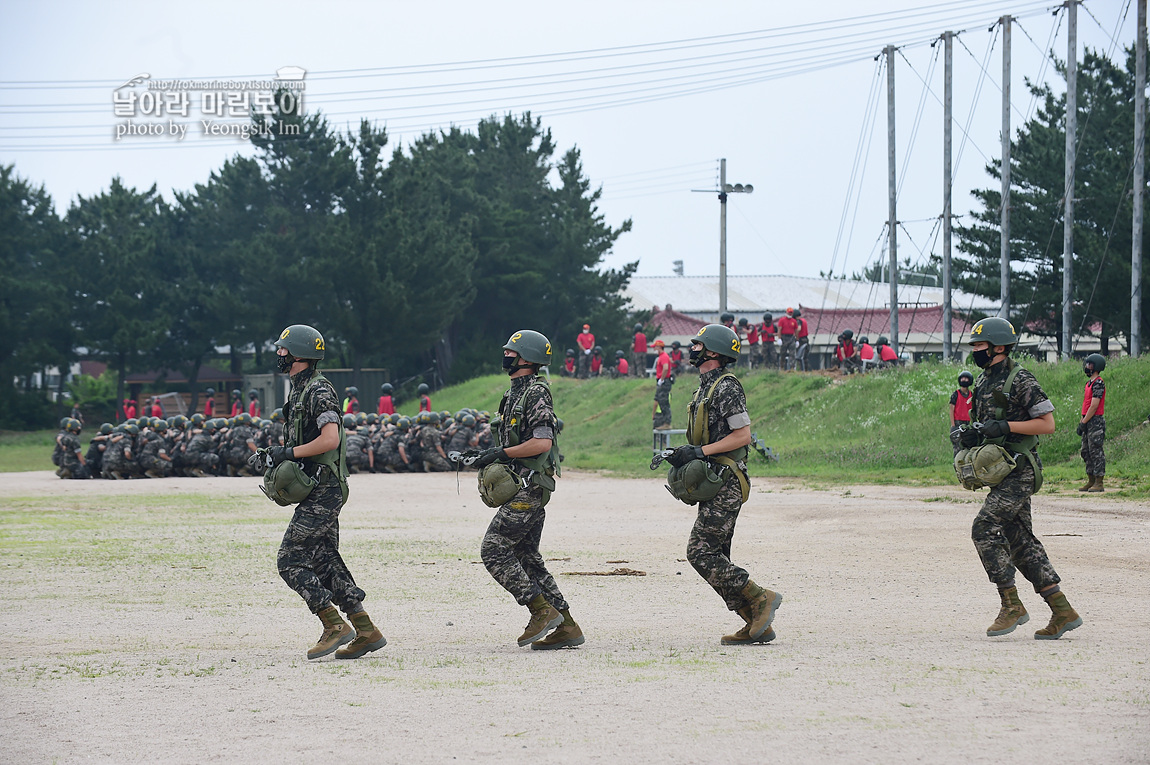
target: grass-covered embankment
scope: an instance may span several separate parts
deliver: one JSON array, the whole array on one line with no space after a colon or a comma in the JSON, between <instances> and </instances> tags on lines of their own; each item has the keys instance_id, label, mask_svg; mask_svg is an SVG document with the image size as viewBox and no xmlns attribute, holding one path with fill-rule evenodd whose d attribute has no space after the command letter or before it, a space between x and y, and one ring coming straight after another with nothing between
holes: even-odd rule
<instances>
[{"instance_id":1,"label":"grass-covered embankment","mask_svg":"<svg viewBox=\"0 0 1150 765\"><path fill-rule=\"evenodd\" d=\"M754 430L781 458L772 464L753 456L752 474L794 477L830 482L951 483L953 479L947 410L959 368L953 365L922 364L906 369L843 378L814 373L740 372L747 393ZM649 476L653 380L575 380L556 378L552 382L557 411L566 424L561 440L565 467L609 471L625 476ZM1139 427L1150 411L1150 358L1112 360L1107 369L1107 490L1125 496L1150 496L1150 427ZM1057 433L1042 439L1041 453L1045 466L1045 491L1066 491L1084 477L1076 430L1085 380L1078 363L1043 364L1027 362L1056 406ZM51 469L52 431L25 434L0 433L0 471ZM508 378L497 375L478 378L437 392L432 399L437 411L467 406L495 411ZM686 427L686 404L699 378L683 374L673 389L674 428ZM405 402L400 411L412 413L415 402Z\"/></svg>"}]
</instances>

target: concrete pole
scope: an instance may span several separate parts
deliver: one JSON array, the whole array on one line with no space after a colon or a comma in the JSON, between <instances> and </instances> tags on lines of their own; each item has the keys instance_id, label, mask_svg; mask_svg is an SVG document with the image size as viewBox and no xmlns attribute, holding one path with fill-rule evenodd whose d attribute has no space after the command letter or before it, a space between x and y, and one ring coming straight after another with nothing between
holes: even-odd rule
<instances>
[{"instance_id":1,"label":"concrete pole","mask_svg":"<svg viewBox=\"0 0 1150 765\"><path fill-rule=\"evenodd\" d=\"M1062 359L1072 358L1073 320L1072 299L1074 238L1073 234L1076 149L1076 116L1077 104L1076 69L1077 21L1076 10L1078 0L1067 0L1068 28L1067 85L1065 129L1064 234L1062 315Z\"/></svg>"},{"instance_id":2,"label":"concrete pole","mask_svg":"<svg viewBox=\"0 0 1150 765\"><path fill-rule=\"evenodd\" d=\"M890 344L895 353L899 352L898 303L897 221L897 193L895 127L895 91L894 62L895 46L888 45L883 49L886 55L887 77L888 125L888 187L889 201L888 224L890 303Z\"/></svg>"},{"instance_id":3,"label":"concrete pole","mask_svg":"<svg viewBox=\"0 0 1150 765\"><path fill-rule=\"evenodd\" d=\"M1141 304L1142 296L1142 261L1144 173L1146 102L1145 92L1147 80L1146 69L1147 27L1147 0L1137 0L1137 26L1135 92L1135 118L1134 141L1135 159L1133 179L1133 223L1130 355L1137 356L1141 353L1140 340L1142 316Z\"/></svg>"},{"instance_id":4,"label":"concrete pole","mask_svg":"<svg viewBox=\"0 0 1150 765\"><path fill-rule=\"evenodd\" d=\"M727 195L726 188L726 158L721 158L720 163L720 187L719 200L721 205L720 222L720 250L719 273L719 308L720 314L727 311L727 273L726 240Z\"/></svg>"},{"instance_id":5,"label":"concrete pole","mask_svg":"<svg viewBox=\"0 0 1150 765\"><path fill-rule=\"evenodd\" d=\"M1011 178L1011 124L1010 120L1011 66L1011 16L1005 15L1000 19L1003 30L1002 79L1001 191L1000 230L1001 237L1000 254L1000 316L1009 320L1011 299L1010 280L1010 200Z\"/></svg>"},{"instance_id":6,"label":"concrete pole","mask_svg":"<svg viewBox=\"0 0 1150 765\"><path fill-rule=\"evenodd\" d=\"M952 126L953 122L952 107L953 73L953 33L948 31L943 34L944 46L944 132L943 173L944 177L943 236L943 360L950 360L953 354L952 321L951 249L952 243Z\"/></svg>"}]
</instances>

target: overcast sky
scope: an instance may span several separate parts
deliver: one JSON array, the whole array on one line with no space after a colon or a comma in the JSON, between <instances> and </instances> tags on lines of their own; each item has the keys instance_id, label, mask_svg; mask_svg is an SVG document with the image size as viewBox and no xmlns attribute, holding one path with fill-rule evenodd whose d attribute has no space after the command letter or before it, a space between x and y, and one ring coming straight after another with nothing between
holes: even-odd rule
<instances>
[{"instance_id":1,"label":"overcast sky","mask_svg":"<svg viewBox=\"0 0 1150 765\"><path fill-rule=\"evenodd\" d=\"M592 183L604 189L600 210L611 225L634 221L606 262L613 268L638 259L640 275L668 275L681 259L689 276L718 273L719 206L715 195L690 191L717 186L719 157L728 159L728 183L754 184L754 193L728 197L728 273L803 275L860 270L876 258L887 215L886 86L874 60L886 42L902 46L896 60L898 173L906 173L899 200L900 256L941 247L931 235L942 209L942 48L928 43L945 30L964 31L954 45L954 212L971 210L970 189L991 184L983 165L1000 154L1002 33L988 30L1003 13L1013 14L1012 122L1015 130L1035 108L1023 78L1049 80L1059 93L1065 87L1041 52L1051 46L1063 60L1067 49L1066 13L1051 14L1059 3L1030 0L821 0L817 2L521 2L7 3L0 39L0 161L49 191L62 214L77 196L100 193L115 175L141 190L156 184L166 198L203 180L229 156L254 152L239 138L202 136L199 93L194 93L186 138L115 136L112 90L143 72L155 80L176 78L271 77L285 65L306 68L305 109L325 112L340 127L356 125L361 115L388 127L393 148L441 125L473 126L483 115L531 110L551 131L560 152L577 145ZM1129 0L1088 0L1078 11L1078 45L1121 53L1134 42L1136 10ZM854 161L861 136L869 147L861 163ZM846 207L853 172L857 190Z\"/></svg>"}]
</instances>

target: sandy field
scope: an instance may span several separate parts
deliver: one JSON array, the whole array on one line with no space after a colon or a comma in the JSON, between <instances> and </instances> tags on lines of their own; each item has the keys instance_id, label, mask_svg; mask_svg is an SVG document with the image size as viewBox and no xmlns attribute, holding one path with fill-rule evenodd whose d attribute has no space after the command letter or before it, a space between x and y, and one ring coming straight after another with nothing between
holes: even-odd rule
<instances>
[{"instance_id":1,"label":"sandy field","mask_svg":"<svg viewBox=\"0 0 1150 765\"><path fill-rule=\"evenodd\" d=\"M542 653L514 645L528 616L479 564L479 544L492 512L477 499L473 476L435 475L356 475L342 519L342 551L390 645L358 661L306 660L304 652L320 634L319 623L277 576L274 556L290 513L262 498L253 478L66 482L40 472L6 474L0 506L0 588L8 595L0 616L0 762L677 763L963 763L1042 762L1147 763L1150 757L1150 507L1104 498L1039 496L1034 522L1085 625L1058 641L1034 641L1050 611L1025 585L1019 589L1033 619L1006 637L984 636L999 607L968 537L980 496L960 489L853 486L816 490L791 481L758 479L738 524L733 556L760 583L784 594L772 645L723 648L718 638L741 624L684 559L694 509L670 499L659 480L619 480L568 471L549 507L542 548L588 639L582 648ZM580 576L622 568L645 572L645 576Z\"/></svg>"}]
</instances>

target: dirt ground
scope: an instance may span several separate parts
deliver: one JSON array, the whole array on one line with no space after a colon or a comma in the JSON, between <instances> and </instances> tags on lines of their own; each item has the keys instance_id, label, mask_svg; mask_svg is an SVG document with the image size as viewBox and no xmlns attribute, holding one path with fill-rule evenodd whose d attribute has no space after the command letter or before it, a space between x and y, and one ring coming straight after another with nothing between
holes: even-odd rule
<instances>
[{"instance_id":1,"label":"dirt ground","mask_svg":"<svg viewBox=\"0 0 1150 765\"><path fill-rule=\"evenodd\" d=\"M955 488L846 487L816 491L793 482L758 479L739 522L732 556L760 583L784 594L774 644L723 648L718 638L741 623L683 559L694 510L671 499L658 480L618 480L569 471L549 507L542 549L588 638L580 649L544 653L515 647L527 616L479 565L479 544L492 512L481 504L466 473L458 496L455 475L356 475L342 519L342 551L390 645L362 660L306 662L304 651L320 634L319 624L275 573L275 553L290 513L264 500L252 479L63 482L41 472L6 474L0 505L0 588L9 595L0 615L0 760L7 762L377 762L718 763L1061 762L1144 763L1150 761L1150 507L1103 498L1038 497L1034 522L1085 625L1057 642L1032 639L1050 613L1033 591L1020 587L1032 621L1004 638L984 636L999 607L968 537L980 496ZM575 576L618 568L641 570L646 576Z\"/></svg>"}]
</instances>

